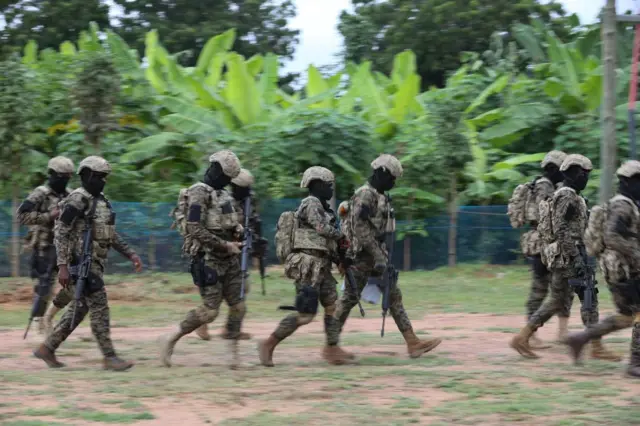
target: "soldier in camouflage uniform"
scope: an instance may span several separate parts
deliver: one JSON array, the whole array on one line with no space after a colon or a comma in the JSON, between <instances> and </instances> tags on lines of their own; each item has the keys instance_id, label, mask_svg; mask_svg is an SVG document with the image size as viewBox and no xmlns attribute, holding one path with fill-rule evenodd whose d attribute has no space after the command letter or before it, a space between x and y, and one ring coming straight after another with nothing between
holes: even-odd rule
<instances>
[{"instance_id":1,"label":"soldier in camouflage uniform","mask_svg":"<svg viewBox=\"0 0 640 426\"><path fill-rule=\"evenodd\" d=\"M336 216L328 204L333 195L334 174L324 167L313 166L304 172L300 187L309 189L309 196L303 199L296 212L296 226L294 231L292 252L285 261L285 276L294 280L296 288L296 312L285 317L271 335L258 346L259 358L262 365L270 367L274 365L272 359L274 349L283 340L294 333L298 328L311 322L316 315L319 301L324 309L324 326L327 342L323 350L323 358L332 364L342 364L348 361L347 355L338 345L338 326L333 316L337 299L337 282L331 273L332 262L339 263L338 252L338 242L344 238L341 232L336 227Z\"/></svg>"},{"instance_id":2,"label":"soldier in camouflage uniform","mask_svg":"<svg viewBox=\"0 0 640 426\"><path fill-rule=\"evenodd\" d=\"M538 229L545 244L541 253L542 261L551 272L550 295L536 312L532 314L526 326L512 339L510 346L523 356L529 358L538 358L528 343L530 337L554 315L567 312L573 300L573 292L569 284L569 279L584 277L587 272L587 266L579 251L584 248L583 235L587 225L588 211L586 203L580 193L586 186L592 166L591 160L581 155L571 154L566 157L560 168L564 176L563 186L556 190L549 202L550 216L544 225L545 218L541 217ZM583 324L587 327L598 322L598 299L596 290L591 308L587 309L582 305L581 314ZM602 359L613 359L618 358L603 347L601 339L592 341L592 357ZM584 294L579 294L582 303Z\"/></svg>"},{"instance_id":3,"label":"soldier in camouflage uniform","mask_svg":"<svg viewBox=\"0 0 640 426\"><path fill-rule=\"evenodd\" d=\"M65 366L55 358L55 352L89 312L91 323L91 329L97 341L104 358L104 368L119 371L129 369L133 364L117 357L110 336L110 321L109 308L103 278L108 251L112 247L124 256L131 260L138 273L143 267L140 259L115 230L115 214L109 202L102 192L111 169L109 163L101 157L89 156L80 163L77 174L81 177L82 187L73 191L61 204L62 212L56 222L54 232L54 242L57 254L58 276L59 283L73 295L78 265L81 260L84 235L87 221L91 220L93 238L92 261L84 295L79 302L73 301L51 334L39 348L34 351L34 355L45 362L51 369ZM75 310L75 322L71 323ZM88 217L94 209L93 218Z\"/></svg>"},{"instance_id":4,"label":"soldier in camouflage uniform","mask_svg":"<svg viewBox=\"0 0 640 426\"><path fill-rule=\"evenodd\" d=\"M223 298L229 306L228 331L230 335L234 358L232 368L237 366L237 345L242 323L246 310L245 303L240 294L241 280L240 264L238 255L241 251L242 243L237 241L241 238L243 229L238 219L238 215L234 208L233 197L223 188L240 174L240 163L236 155L227 149L212 154L209 159L210 165L205 174L203 181L192 185L187 192L188 201L187 234L185 241L185 249L193 251L188 253L193 259L191 272L195 283L199 288L203 304L197 308L189 311L176 332L170 336L162 351L161 360L165 366L170 367L173 350L179 339L204 325L213 322L219 313L219 308Z\"/></svg>"},{"instance_id":5,"label":"soldier in camouflage uniform","mask_svg":"<svg viewBox=\"0 0 640 426\"><path fill-rule=\"evenodd\" d=\"M341 332L351 310L356 304L370 276L380 276L385 269L388 259L388 247L385 247L384 239L388 231L393 229L394 221L390 198L381 196L394 187L396 179L402 177L403 169L397 158L384 153L371 163L373 172L367 183L356 191L351 200L346 220L342 224L342 229L350 243L347 256L352 262L352 269L358 290L358 294L354 294L351 286L346 286L335 313ZM416 358L436 348L441 342L440 338L421 340L416 336L403 305L401 289L396 285L390 292L390 312L399 330L405 339L410 357Z\"/></svg>"},{"instance_id":6,"label":"soldier in camouflage uniform","mask_svg":"<svg viewBox=\"0 0 640 426\"><path fill-rule=\"evenodd\" d=\"M598 255L598 260L617 309L617 313L579 333L574 333L568 336L565 343L569 345L573 357L576 362L580 359L583 348L590 340L602 338L604 335L633 326L630 363L627 373L634 377L640 377L640 244L638 237L640 230L640 162L633 160L625 163L618 169L617 174L619 178L619 193L609 201L603 225L602 234L604 245L604 251Z\"/></svg>"},{"instance_id":7,"label":"soldier in camouflage uniform","mask_svg":"<svg viewBox=\"0 0 640 426\"><path fill-rule=\"evenodd\" d=\"M251 207L252 213L249 222L254 234L254 238L259 238L261 230L260 227L261 223L260 218L257 212L257 203L251 187L254 181L252 174L247 170L242 168L239 175L231 181L231 191L234 201L234 208L238 215L238 222L243 225L245 224L244 211L244 201L248 196L251 197ZM210 340L206 323L196 330L197 335L204 340ZM225 327L221 333L222 339L231 339L231 334L228 332L231 319L231 316L229 316ZM251 337L250 333L240 332L239 340L249 340ZM248 280L245 284L245 294L248 294L250 289Z\"/></svg>"},{"instance_id":8,"label":"soldier in camouflage uniform","mask_svg":"<svg viewBox=\"0 0 640 426\"><path fill-rule=\"evenodd\" d=\"M71 298L64 289L60 291L49 308L45 311L48 300L54 287L57 270L55 259L55 248L53 242L53 232L55 219L60 215L58 204L69 195L67 185L74 171L74 166L71 160L61 155L48 160L48 183L38 187L32 192L27 197L18 208L18 219L21 225L29 227L29 232L27 240L27 247L33 251L32 276L37 276L51 270L49 288L49 294L41 300L36 319L43 318L39 323L39 332L49 334L51 330L51 321L57 310L65 306Z\"/></svg>"},{"instance_id":9,"label":"soldier in camouflage uniform","mask_svg":"<svg viewBox=\"0 0 640 426\"><path fill-rule=\"evenodd\" d=\"M541 306L548 293L551 277L550 273L541 260L541 252L543 244L537 229L537 221L530 223L531 230L522 235L521 242L522 253L532 261L532 279L530 291L526 304L527 314L527 322ZM562 182L563 176L560 167L567 155L561 151L552 151L547 153L542 162L543 176L535 180L533 186L533 203L530 207L536 210L542 201L552 197L557 185ZM567 336L569 314L568 307L565 306L558 315L559 321L559 340ZM542 343L534 333L528 342L532 349L546 349L551 346Z\"/></svg>"}]
</instances>

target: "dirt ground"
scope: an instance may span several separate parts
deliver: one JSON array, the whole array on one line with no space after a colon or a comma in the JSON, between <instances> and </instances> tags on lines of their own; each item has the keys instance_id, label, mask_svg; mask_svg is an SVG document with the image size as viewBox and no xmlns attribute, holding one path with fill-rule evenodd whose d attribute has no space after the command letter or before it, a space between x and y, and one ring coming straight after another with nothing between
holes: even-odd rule
<instances>
[{"instance_id":1,"label":"dirt ground","mask_svg":"<svg viewBox=\"0 0 640 426\"><path fill-rule=\"evenodd\" d=\"M506 425L633 424L633 418L640 419L640 380L625 378L630 330L617 333L607 343L626 358L621 364L586 360L586 366L573 366L564 348L558 345L540 352L540 360L523 360L507 344L524 319L520 316L437 314L412 322L419 336L443 336L444 342L431 353L416 360L409 359L401 337L390 317L387 322L387 334L381 340L379 310L365 319L352 315L343 334L344 348L358 355L357 366L326 366L321 356L323 325L318 319L278 346L273 357L277 367L269 369L259 366L255 344L270 334L278 322L246 322L244 329L254 337L241 343L242 369L229 371L227 342L217 337L225 317L219 318L211 329L212 340L205 343L192 334L179 343L173 357L174 365L170 370L160 366L157 355L163 339L174 328L113 328L112 335L120 354L137 362L131 372L111 373L100 371L100 356L85 322L62 347L57 355L69 366L60 370L49 370L30 354L38 339L22 340L22 330L0 330L0 374L4 383L0 392L0 423L9 425L64 424L208 425L213 424L417 424L430 425L461 424ZM553 342L558 326L555 318L537 333L544 341ZM607 413L589 408L590 404L620 408ZM577 328L579 319L572 317L572 325Z\"/></svg>"}]
</instances>

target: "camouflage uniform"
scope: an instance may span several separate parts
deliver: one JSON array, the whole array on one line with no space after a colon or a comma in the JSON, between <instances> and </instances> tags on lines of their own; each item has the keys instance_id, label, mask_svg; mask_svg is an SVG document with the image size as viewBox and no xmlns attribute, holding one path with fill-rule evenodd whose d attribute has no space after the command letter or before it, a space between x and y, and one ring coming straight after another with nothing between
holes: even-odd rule
<instances>
[{"instance_id":1,"label":"camouflage uniform","mask_svg":"<svg viewBox=\"0 0 640 426\"><path fill-rule=\"evenodd\" d=\"M550 225L553 232L553 241L548 241L541 253L542 261L551 272L550 294L539 309L531 315L527 324L511 342L511 346L525 357L534 358L538 357L531 349L528 344L529 338L555 314L567 312L573 299L573 292L569 284L569 279L575 277L574 264L581 262L579 247L584 247L583 236L587 224L588 212L586 202L574 189L564 185L556 191L550 201L551 210ZM572 166L578 166L587 171L592 171L592 165L589 159L580 155L572 154L567 156L560 169L564 173ZM597 289L592 302L592 308L587 310L583 305L581 311L581 317L585 327L598 322L598 301ZM594 341L592 356L599 358L604 358L608 356L601 344L600 340ZM584 298L580 295L581 303Z\"/></svg>"},{"instance_id":2,"label":"camouflage uniform","mask_svg":"<svg viewBox=\"0 0 640 426\"><path fill-rule=\"evenodd\" d=\"M388 250L383 241L388 232L394 231L395 225L395 220L392 216L392 209L389 199L378 192L369 182L368 183L356 190L352 198L346 220L342 224L343 230L350 243L347 255L352 261L352 270L358 290L358 294L354 294L351 286L345 286L345 290L339 301L334 316L338 321L341 331L352 309L356 304L370 276L379 276L380 272L375 270L374 266L388 263ZM390 293L390 312L399 330L404 336L410 356L416 358L433 349L441 343L440 338L423 340L418 339L415 334L402 302L402 294L399 286L395 286ZM383 154L372 162L371 166L374 171L383 168L396 178L401 177L403 172L400 162L391 155Z\"/></svg>"},{"instance_id":3,"label":"camouflage uniform","mask_svg":"<svg viewBox=\"0 0 640 426\"><path fill-rule=\"evenodd\" d=\"M598 256L598 262L608 284L617 312L582 332L571 334L565 341L571 348L573 357L576 361L580 358L583 347L592 339L598 339L612 332L633 326L630 363L628 373L633 376L640 377L640 244L637 238L640 232L640 212L637 201L625 195L619 194L611 199L607 206L602 232L605 248ZM640 161L628 161L618 169L617 176L624 178L631 178L635 175L640 175Z\"/></svg>"},{"instance_id":4,"label":"camouflage uniform","mask_svg":"<svg viewBox=\"0 0 640 426\"><path fill-rule=\"evenodd\" d=\"M338 326L333 316L337 299L337 282L331 273L332 262L339 263L337 252L337 242L344 237L336 227L336 215L332 210L325 207L319 198L309 194L301 203L296 212L296 226L294 232L292 253L286 259L284 270L286 276L294 281L297 295L296 305L297 312L285 317L268 339L259 344L259 355L261 363L266 366L273 366L272 355L277 344L294 333L298 328L309 323L316 317L318 300L324 309L324 326L326 337L326 345L323 351L323 358L332 363L344 363L348 355L338 347ZM302 179L301 188L308 188L310 183L315 179L330 183L334 183L334 175L329 169L315 166L306 170Z\"/></svg>"},{"instance_id":5,"label":"camouflage uniform","mask_svg":"<svg viewBox=\"0 0 640 426\"><path fill-rule=\"evenodd\" d=\"M52 333L33 355L45 361L51 367L62 367L52 355L89 313L92 332L104 357L104 364L106 369L122 370L130 368L133 364L117 358L110 335L110 317L107 296L104 285L103 276L109 249L113 248L125 257L132 259L136 254L115 230L115 214L109 202L102 193L96 200L83 186L73 191L62 203L62 214L55 223L54 242L56 248L58 265L71 265L69 269L72 279L77 272L77 267L82 251L86 219L89 215L95 201L96 205L92 226L93 242L91 267L84 294L78 302L73 300ZM109 174L111 170L109 163L101 157L91 156L84 159L79 165L78 175L86 168L93 172ZM71 281L68 290L71 295L75 292L75 280ZM75 310L75 322L71 323Z\"/></svg>"},{"instance_id":6,"label":"camouflage uniform","mask_svg":"<svg viewBox=\"0 0 640 426\"><path fill-rule=\"evenodd\" d=\"M530 225L532 229L522 235L521 242L521 249L523 254L531 259L532 265L532 280L529 295L526 303L527 321L541 306L548 293L551 279L551 274L542 261L541 254L543 243L537 228L537 221L533 221ZM539 216L537 209L542 201L552 197L556 188L551 180L546 177L542 177L535 180L533 188L533 205L528 207L535 209L535 217ZM553 163L559 168L567 155L561 151L550 151L540 164L542 169ZM570 305L565 305L562 311L558 314L559 320L559 338L565 337L570 313ZM529 342L533 349L545 349L550 347L541 342L534 334Z\"/></svg>"},{"instance_id":7,"label":"camouflage uniform","mask_svg":"<svg viewBox=\"0 0 640 426\"><path fill-rule=\"evenodd\" d=\"M204 183L196 183L188 189L188 199L189 215L187 219L187 234L198 243L195 247L201 247L202 251L189 254L195 258L203 257L204 261L202 267L197 263L192 263L192 272L194 283L198 285L203 304L197 308L189 311L179 326L178 331L170 336L162 352L162 363L170 368L173 349L180 338L194 331L203 325L213 322L217 317L222 299L226 301L230 308L228 330L232 338L232 349L234 353L234 368L237 354L237 341L246 309L244 301L240 296L241 273L237 247L229 242L238 240L243 231L233 206L233 197L224 189L217 190ZM214 153L209 159L210 164L219 163L224 174L234 179L240 172L240 163L236 155L227 149Z\"/></svg>"},{"instance_id":8,"label":"camouflage uniform","mask_svg":"<svg viewBox=\"0 0 640 426\"><path fill-rule=\"evenodd\" d=\"M55 285L57 273L57 265L55 265L55 248L53 242L53 230L55 220L52 215L53 210L57 208L58 204L70 194L69 190L65 189L63 193L58 193L48 185L41 185L30 193L18 209L18 219L20 224L29 228L26 248L32 250L32 274L34 278L38 275L46 273L50 263L54 264L49 277L49 293L40 300L41 304L38 308L38 314L36 318L43 317L40 323L39 332L49 334L51 331L51 320L57 311L65 306L71 299L71 295L64 289L60 290L47 310L45 309ZM48 161L48 169L60 174L73 174L74 170L73 162L66 157L58 156ZM33 291L39 291L35 287Z\"/></svg>"},{"instance_id":9,"label":"camouflage uniform","mask_svg":"<svg viewBox=\"0 0 640 426\"><path fill-rule=\"evenodd\" d=\"M244 188L249 188L253 184L254 180L252 174L247 170L243 168L238 176L232 180L233 184L240 186ZM249 223L253 225L254 239L260 236L259 230L255 230L255 225L259 220L259 216L257 212L257 202L252 190L250 193L251 210L252 212ZM238 200L234 198L234 209L237 214L239 224L244 225L245 221L244 212L244 200ZM232 339L232 335L229 331L232 319L230 311L228 316L225 328L221 331L221 337L225 339ZM204 324L196 330L196 334L203 340L210 340L207 328L207 324ZM238 339L243 340L250 340L251 334L244 332L240 332ZM248 294L250 290L250 285L248 280L245 281L245 294ZM239 257L240 261L242 256L240 253Z\"/></svg>"}]
</instances>

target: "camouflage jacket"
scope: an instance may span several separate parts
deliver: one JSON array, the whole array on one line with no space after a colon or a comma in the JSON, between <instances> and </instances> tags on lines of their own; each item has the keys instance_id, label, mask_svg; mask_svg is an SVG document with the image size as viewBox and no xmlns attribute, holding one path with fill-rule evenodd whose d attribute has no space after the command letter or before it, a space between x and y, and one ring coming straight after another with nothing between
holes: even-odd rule
<instances>
[{"instance_id":1,"label":"camouflage jacket","mask_svg":"<svg viewBox=\"0 0 640 426\"><path fill-rule=\"evenodd\" d=\"M337 246L336 242L343 237L342 233L336 227L337 218L334 212L330 209L325 209L321 201L317 198L313 196L307 196L301 203L296 212L297 224L294 237L294 251L303 251L333 258L337 255Z\"/></svg>"},{"instance_id":2,"label":"camouflage jacket","mask_svg":"<svg viewBox=\"0 0 640 426\"><path fill-rule=\"evenodd\" d=\"M58 265L72 265L78 262L82 254L84 231L86 227L86 220L90 212L93 203L94 197L81 187L72 192L61 204L63 214L55 221L54 236L54 243L56 248ZM112 248L129 259L135 252L115 230L115 214L109 201L101 194L97 202L92 224L93 245L92 249L93 263L91 269L100 275L104 272L109 249ZM78 216L74 217L67 226L62 219L67 208L72 208L78 211Z\"/></svg>"},{"instance_id":3,"label":"camouflage jacket","mask_svg":"<svg viewBox=\"0 0 640 426\"><path fill-rule=\"evenodd\" d=\"M603 237L606 248L604 257L607 258L608 266L617 265L635 274L640 273L640 243L638 239L640 228L640 214L637 205L633 204L632 200L619 197L614 197L609 203L603 231Z\"/></svg>"},{"instance_id":4,"label":"camouflage jacket","mask_svg":"<svg viewBox=\"0 0 640 426\"><path fill-rule=\"evenodd\" d=\"M189 188L187 192L188 201L185 246L190 239L198 243L192 247L201 247L204 251L207 258L227 259L233 256L226 248L227 242L236 241L242 237L242 226L238 219L238 215L234 206L234 199L225 189L217 190L203 183L196 183ZM197 217L191 216L194 211L199 212ZM193 256L197 253L189 253Z\"/></svg>"},{"instance_id":5,"label":"camouflage jacket","mask_svg":"<svg viewBox=\"0 0 640 426\"><path fill-rule=\"evenodd\" d=\"M62 194L58 194L47 185L39 186L31 192L23 202L21 207L31 203L27 211L18 212L18 219L21 225L27 226L29 230L26 241L26 248L30 248L40 251L52 246L54 237L53 233L54 225L54 221L51 217L52 210L57 206L59 202L66 198L70 193L68 189Z\"/></svg>"},{"instance_id":6,"label":"camouflage jacket","mask_svg":"<svg viewBox=\"0 0 640 426\"><path fill-rule=\"evenodd\" d=\"M552 200L552 214L551 221L554 238L558 245L559 253L563 255L567 260L576 258L579 254L578 246L583 245L583 236L587 225L588 213L586 202L576 191L568 187L564 187L555 191Z\"/></svg>"},{"instance_id":7,"label":"camouflage jacket","mask_svg":"<svg viewBox=\"0 0 640 426\"><path fill-rule=\"evenodd\" d=\"M392 209L387 197L379 192L368 183L356 190L350 201L351 206L343 224L343 230L346 237L350 242L349 254L354 257L363 252L373 257L376 263L387 263L387 252L384 246L384 239L388 231L393 225L391 214Z\"/></svg>"}]
</instances>

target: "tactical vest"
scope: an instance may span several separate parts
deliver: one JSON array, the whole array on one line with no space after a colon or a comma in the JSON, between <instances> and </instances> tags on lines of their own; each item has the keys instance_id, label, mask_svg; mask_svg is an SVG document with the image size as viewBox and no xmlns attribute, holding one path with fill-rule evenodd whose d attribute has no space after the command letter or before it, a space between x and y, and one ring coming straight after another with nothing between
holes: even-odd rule
<instances>
[{"instance_id":1,"label":"tactical vest","mask_svg":"<svg viewBox=\"0 0 640 426\"><path fill-rule=\"evenodd\" d=\"M53 224L49 225L32 225L28 227L28 233L24 240L25 244L25 249L39 249L41 250L53 244ZM42 203L38 206L38 213L50 213L56 205L57 207L69 194L68 190L63 196L60 196L54 192L51 188L45 185L41 185L34 190L43 193L45 197Z\"/></svg>"},{"instance_id":2,"label":"tactical vest","mask_svg":"<svg viewBox=\"0 0 640 426\"><path fill-rule=\"evenodd\" d=\"M326 252L331 250L333 241L330 240L318 234L318 232L308 223L301 216L302 208L308 206L307 197L301 204L296 212L295 216L297 220L297 225L294 230L293 249L296 250L316 250ZM327 222L329 222L333 219L330 214L325 211L324 214Z\"/></svg>"},{"instance_id":3,"label":"tactical vest","mask_svg":"<svg viewBox=\"0 0 640 426\"><path fill-rule=\"evenodd\" d=\"M201 218L201 222L208 231L216 235L226 238L238 229L239 222L237 213L234 207L234 199L227 191L223 190L216 191L211 187L203 183L197 183L190 188L189 193L194 188L199 186L204 187L209 195L208 201L206 207L206 212L205 217Z\"/></svg>"}]
</instances>

